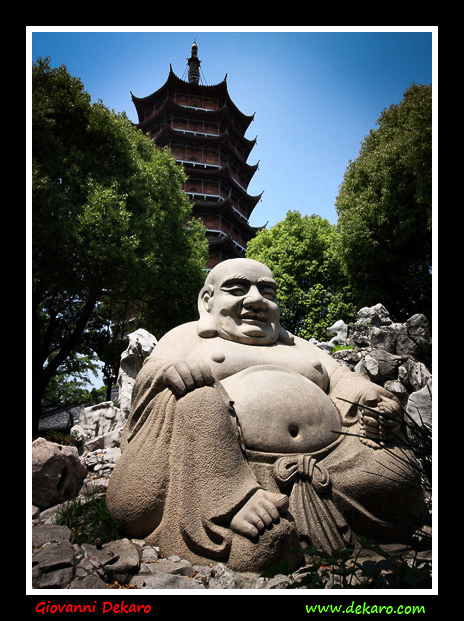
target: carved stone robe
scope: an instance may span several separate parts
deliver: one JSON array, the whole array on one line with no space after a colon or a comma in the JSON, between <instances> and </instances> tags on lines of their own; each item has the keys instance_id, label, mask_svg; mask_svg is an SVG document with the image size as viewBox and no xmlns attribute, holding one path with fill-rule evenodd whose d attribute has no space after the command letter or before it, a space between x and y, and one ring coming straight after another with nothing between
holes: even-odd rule
<instances>
[{"instance_id":1,"label":"carved stone robe","mask_svg":"<svg viewBox=\"0 0 464 621\"><path fill-rule=\"evenodd\" d=\"M124 431L121 456L110 479L107 494L107 506L121 524L127 536L158 544L165 555L176 554L193 562L224 562L237 571L259 571L284 558L294 565L301 556L292 552L303 543L311 543L328 550L353 545L357 534L374 538L378 541L399 541L410 527L396 526L399 511L416 513L421 493L418 485L410 487L415 476L403 462L395 472L393 455L400 456L402 451L395 448L376 450L362 444L356 434L358 430L355 404L365 388L365 378L353 382L353 374L343 366L332 376L330 397L341 413L344 431L333 444L314 454L295 455L258 453L243 446L233 404L220 382L194 390L181 397L163 384L163 373L170 363L149 356L139 373L133 391L132 410ZM259 488L290 495L289 512L254 540L233 533L230 528L231 518ZM342 395L346 401L340 401L336 395Z\"/></svg>"}]
</instances>

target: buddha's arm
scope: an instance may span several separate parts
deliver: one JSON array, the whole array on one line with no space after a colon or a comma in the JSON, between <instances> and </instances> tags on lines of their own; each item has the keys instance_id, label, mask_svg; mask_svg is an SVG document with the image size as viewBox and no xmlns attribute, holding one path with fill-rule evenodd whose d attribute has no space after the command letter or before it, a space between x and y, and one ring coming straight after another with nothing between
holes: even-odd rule
<instances>
[{"instance_id":1,"label":"buddha's arm","mask_svg":"<svg viewBox=\"0 0 464 621\"><path fill-rule=\"evenodd\" d=\"M359 374L340 364L326 352L309 342L296 339L298 347L304 348L313 359L317 359L326 369L329 376L328 394L342 417L343 424L347 426L358 425L359 433L365 435L369 444L371 439L376 446L384 440L392 439L398 432L401 426L402 417L399 404L393 395L382 387L375 384Z\"/></svg>"},{"instance_id":2,"label":"buddha's arm","mask_svg":"<svg viewBox=\"0 0 464 621\"><path fill-rule=\"evenodd\" d=\"M189 357L198 344L198 337L196 333L196 323L184 324L175 328L166 334L158 343L149 357L145 362L144 367L164 365L161 381L164 387L170 387L180 396L193 389L214 384L214 378L208 364L202 360ZM147 375L150 376L150 370Z\"/></svg>"},{"instance_id":3,"label":"buddha's arm","mask_svg":"<svg viewBox=\"0 0 464 621\"><path fill-rule=\"evenodd\" d=\"M364 443L376 448L384 442L395 438L400 430L402 423L402 417L400 405L394 396L382 387L344 366L339 366L330 377L330 384L329 395L342 417L343 423L349 426L359 423L359 434L365 437Z\"/></svg>"}]
</instances>

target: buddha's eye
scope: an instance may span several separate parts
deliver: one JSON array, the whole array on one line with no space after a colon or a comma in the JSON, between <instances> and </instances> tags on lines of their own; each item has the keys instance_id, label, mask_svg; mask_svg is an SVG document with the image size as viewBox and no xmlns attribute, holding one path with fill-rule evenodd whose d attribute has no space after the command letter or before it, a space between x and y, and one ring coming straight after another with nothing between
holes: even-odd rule
<instances>
[{"instance_id":1,"label":"buddha's eye","mask_svg":"<svg viewBox=\"0 0 464 621\"><path fill-rule=\"evenodd\" d=\"M231 285L223 285L222 290L232 295L236 296L240 296L245 295L248 289L248 287L244 285L240 284L235 284Z\"/></svg>"},{"instance_id":2,"label":"buddha's eye","mask_svg":"<svg viewBox=\"0 0 464 621\"><path fill-rule=\"evenodd\" d=\"M272 288L269 287L262 290L261 293L263 297L269 300L275 301L276 299L276 291Z\"/></svg>"}]
</instances>

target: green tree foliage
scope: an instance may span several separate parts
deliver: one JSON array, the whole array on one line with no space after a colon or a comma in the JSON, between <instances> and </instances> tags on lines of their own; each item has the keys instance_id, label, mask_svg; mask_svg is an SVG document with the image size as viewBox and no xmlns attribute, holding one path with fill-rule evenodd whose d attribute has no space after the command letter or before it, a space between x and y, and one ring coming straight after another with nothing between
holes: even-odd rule
<instances>
[{"instance_id":1,"label":"green tree foliage","mask_svg":"<svg viewBox=\"0 0 464 621\"><path fill-rule=\"evenodd\" d=\"M47 385L42 401L42 405L44 409L53 408L57 406L68 405L66 406L85 404L89 406L106 401L107 389L104 385L100 389L93 388L89 390L89 379L90 373L94 370L95 378L97 375L95 365L87 359L83 359L78 361L74 366L81 365L82 371L77 370L71 375L67 372L61 372L59 369L56 374L52 377Z\"/></svg>"},{"instance_id":2,"label":"green tree foliage","mask_svg":"<svg viewBox=\"0 0 464 621\"><path fill-rule=\"evenodd\" d=\"M45 386L58 371L63 372L67 361L76 360L75 352L87 357L97 351L105 337L102 329L117 307L146 316L144 326L158 338L173 326L196 317L196 295L203 282L207 255L207 246L202 225L191 217L191 205L181 188L186 176L168 151L159 149L123 115L109 110L100 102L92 103L80 80L70 75L66 67L52 68L49 59L39 59L33 67L32 82L32 241L33 396L36 423Z\"/></svg>"},{"instance_id":3,"label":"green tree foliage","mask_svg":"<svg viewBox=\"0 0 464 621\"><path fill-rule=\"evenodd\" d=\"M269 229L263 229L247 245L247 257L265 263L272 271L278 285L278 299L282 315L282 325L292 333L307 339L313 337L319 340L328 340L327 328L340 318L347 322L353 320L355 313L349 289L343 281L341 265L336 250L338 230L329 221L315 215L303 217L298 211L289 211L285 219Z\"/></svg>"},{"instance_id":4,"label":"green tree foliage","mask_svg":"<svg viewBox=\"0 0 464 621\"><path fill-rule=\"evenodd\" d=\"M360 306L383 303L397 320L404 319L415 313L422 313L431 318L432 204L432 85L413 85L405 91L402 102L384 110L378 120L378 129L366 136L357 159L349 163L336 201L342 256L350 282Z\"/></svg>"}]
</instances>

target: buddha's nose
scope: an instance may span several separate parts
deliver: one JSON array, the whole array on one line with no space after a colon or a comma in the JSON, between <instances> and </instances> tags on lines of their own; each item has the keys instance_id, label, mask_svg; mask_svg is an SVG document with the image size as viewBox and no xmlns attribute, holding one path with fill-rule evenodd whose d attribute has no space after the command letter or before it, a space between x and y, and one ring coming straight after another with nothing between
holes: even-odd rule
<instances>
[{"instance_id":1,"label":"buddha's nose","mask_svg":"<svg viewBox=\"0 0 464 621\"><path fill-rule=\"evenodd\" d=\"M267 307L267 303L265 298L263 297L261 293L257 287L250 287L248 293L243 302L243 305L246 307L262 308L263 309Z\"/></svg>"}]
</instances>

